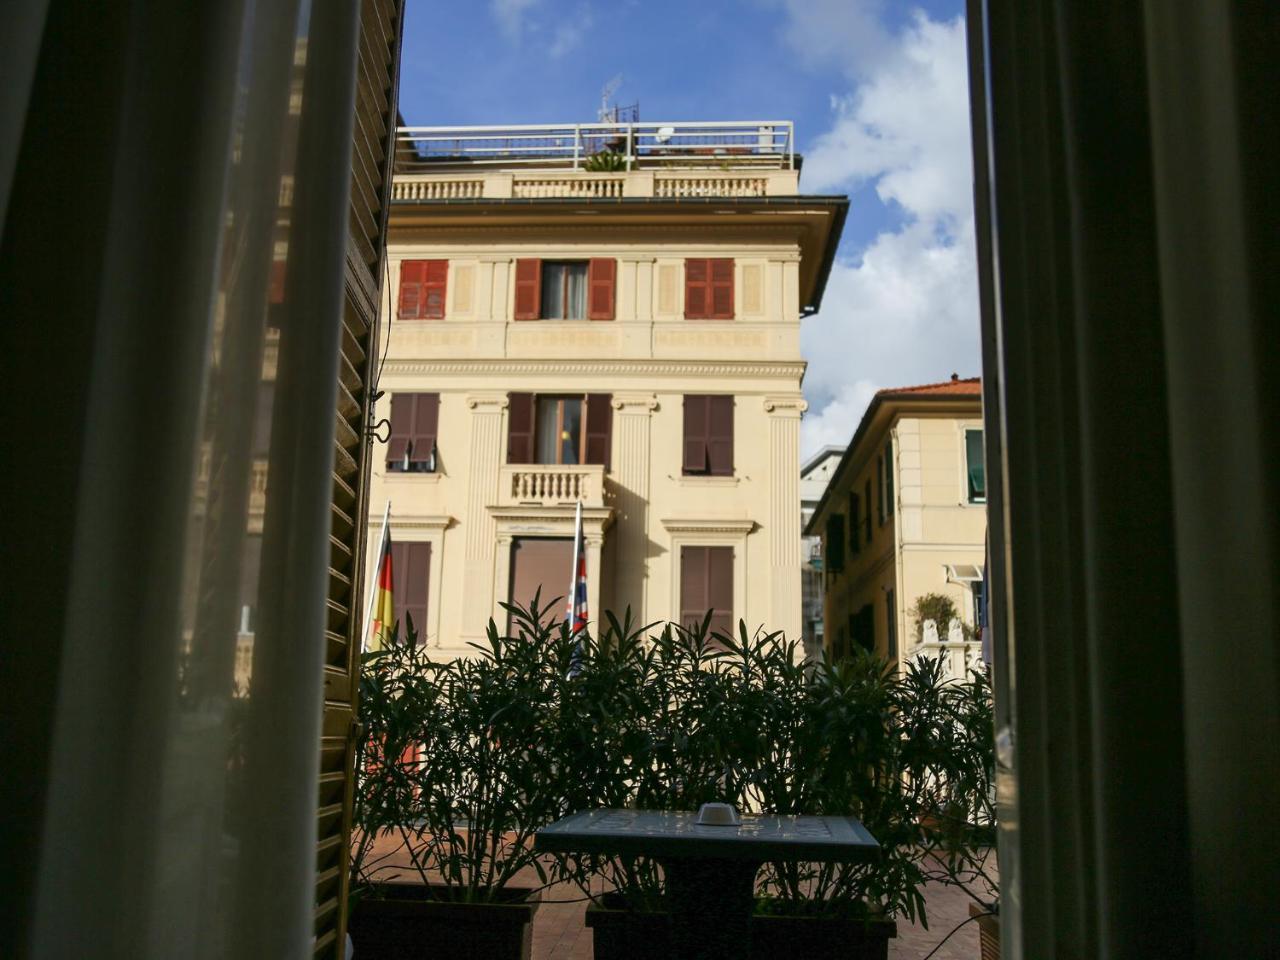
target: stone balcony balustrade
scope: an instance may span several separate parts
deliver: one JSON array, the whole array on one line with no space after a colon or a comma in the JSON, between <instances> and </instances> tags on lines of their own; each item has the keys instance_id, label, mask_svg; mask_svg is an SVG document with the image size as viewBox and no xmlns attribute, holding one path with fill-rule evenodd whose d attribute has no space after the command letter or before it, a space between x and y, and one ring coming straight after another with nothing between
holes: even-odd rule
<instances>
[{"instance_id":1,"label":"stone balcony balustrade","mask_svg":"<svg viewBox=\"0 0 1280 960\"><path fill-rule=\"evenodd\" d=\"M542 506L547 507L573 505L580 499L585 507L604 507L604 467L600 465L553 465L521 464L517 465L504 465L501 469L499 492L499 506Z\"/></svg>"}]
</instances>

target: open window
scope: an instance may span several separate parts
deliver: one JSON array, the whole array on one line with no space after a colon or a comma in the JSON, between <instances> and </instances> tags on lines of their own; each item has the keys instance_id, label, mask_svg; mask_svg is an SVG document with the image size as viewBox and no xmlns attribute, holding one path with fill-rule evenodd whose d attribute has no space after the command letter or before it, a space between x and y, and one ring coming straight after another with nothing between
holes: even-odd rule
<instances>
[{"instance_id":1,"label":"open window","mask_svg":"<svg viewBox=\"0 0 1280 960\"><path fill-rule=\"evenodd\" d=\"M511 464L542 464L546 465L601 464L609 470L612 441L612 394L575 395L514 393L509 395L507 462Z\"/></svg>"}]
</instances>

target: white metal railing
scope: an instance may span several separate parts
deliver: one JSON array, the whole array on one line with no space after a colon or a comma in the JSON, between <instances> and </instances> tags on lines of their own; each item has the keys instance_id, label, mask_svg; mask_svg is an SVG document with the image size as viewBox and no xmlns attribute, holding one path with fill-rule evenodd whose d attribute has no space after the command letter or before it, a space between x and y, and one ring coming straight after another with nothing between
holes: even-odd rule
<instances>
[{"instance_id":1,"label":"white metal railing","mask_svg":"<svg viewBox=\"0 0 1280 960\"><path fill-rule=\"evenodd\" d=\"M576 503L580 498L586 506L601 506L603 502L603 467L599 465L527 465L504 465L501 488L504 500L511 505L541 505L546 506Z\"/></svg>"},{"instance_id":2,"label":"white metal railing","mask_svg":"<svg viewBox=\"0 0 1280 960\"><path fill-rule=\"evenodd\" d=\"M791 121L733 121L725 122L684 122L545 124L450 127L402 127L397 130L397 161L401 172L423 172L434 166L453 164L504 166L534 165L582 168L596 154L614 154L622 168L675 166L710 167L729 165L793 169L795 165L794 126Z\"/></svg>"}]
</instances>

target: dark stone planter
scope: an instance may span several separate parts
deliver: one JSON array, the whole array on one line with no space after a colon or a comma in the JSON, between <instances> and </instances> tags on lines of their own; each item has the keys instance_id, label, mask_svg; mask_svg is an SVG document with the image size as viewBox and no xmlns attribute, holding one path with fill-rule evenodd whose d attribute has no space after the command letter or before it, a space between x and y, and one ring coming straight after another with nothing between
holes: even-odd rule
<instances>
[{"instance_id":1,"label":"dark stone planter","mask_svg":"<svg viewBox=\"0 0 1280 960\"><path fill-rule=\"evenodd\" d=\"M538 902L528 889L504 889L501 902L477 904L451 901L447 887L397 883L376 885L374 894L359 901L348 923L356 960L437 960L441 957L481 957L502 960L529 960L531 954L532 918Z\"/></svg>"},{"instance_id":2,"label":"dark stone planter","mask_svg":"<svg viewBox=\"0 0 1280 960\"><path fill-rule=\"evenodd\" d=\"M751 920L752 957L766 960L887 960L888 940L897 935L894 921L820 917L753 916ZM591 905L586 912L586 926L592 930L595 960L665 960L673 955L670 916L663 912L644 913L623 909L621 898L606 894L600 905Z\"/></svg>"}]
</instances>

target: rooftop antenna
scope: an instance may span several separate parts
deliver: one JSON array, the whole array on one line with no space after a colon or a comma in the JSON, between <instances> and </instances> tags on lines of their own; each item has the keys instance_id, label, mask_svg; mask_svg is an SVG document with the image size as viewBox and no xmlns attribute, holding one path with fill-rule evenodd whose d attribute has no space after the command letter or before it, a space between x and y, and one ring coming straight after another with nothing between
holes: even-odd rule
<instances>
[{"instance_id":1,"label":"rooftop antenna","mask_svg":"<svg viewBox=\"0 0 1280 960\"><path fill-rule=\"evenodd\" d=\"M601 106L599 112L598 119L600 123L617 122L617 113L616 108L610 110L609 101L623 81L623 76L620 72L607 82L601 92Z\"/></svg>"}]
</instances>

